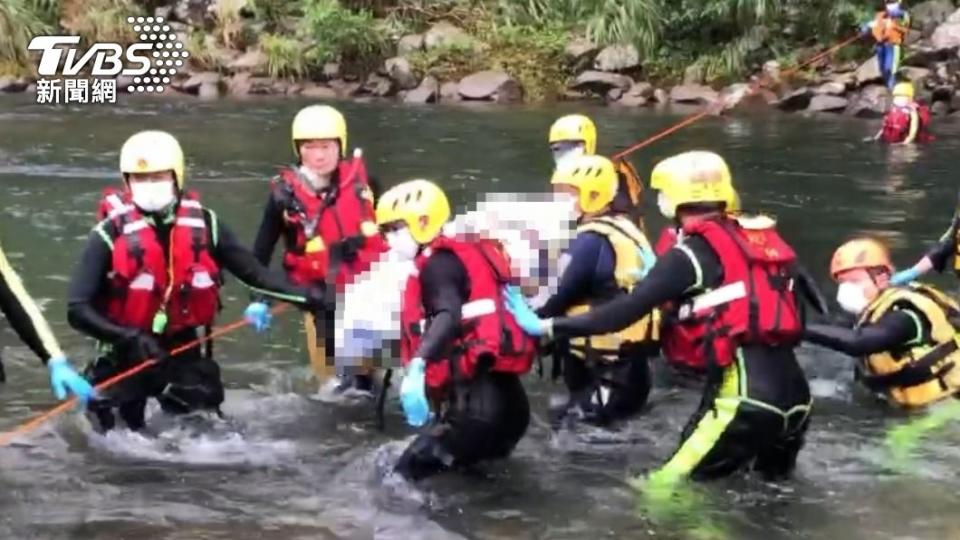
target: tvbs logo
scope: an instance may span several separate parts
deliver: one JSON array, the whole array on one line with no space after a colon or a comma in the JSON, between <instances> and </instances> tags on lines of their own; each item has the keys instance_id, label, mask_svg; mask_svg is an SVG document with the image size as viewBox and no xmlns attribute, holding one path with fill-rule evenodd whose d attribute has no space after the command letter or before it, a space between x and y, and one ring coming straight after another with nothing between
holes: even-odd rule
<instances>
[{"instance_id":1,"label":"tvbs logo","mask_svg":"<svg viewBox=\"0 0 960 540\"><path fill-rule=\"evenodd\" d=\"M38 69L41 79L37 81L37 103L114 103L116 99L116 76L124 76L130 79L125 89L131 93L159 93L184 64L189 54L162 17L128 17L127 22L140 39L127 47L114 43L95 43L85 51L79 49L79 36L39 36L32 39L27 48L41 53ZM92 79L76 78L87 67Z\"/></svg>"}]
</instances>

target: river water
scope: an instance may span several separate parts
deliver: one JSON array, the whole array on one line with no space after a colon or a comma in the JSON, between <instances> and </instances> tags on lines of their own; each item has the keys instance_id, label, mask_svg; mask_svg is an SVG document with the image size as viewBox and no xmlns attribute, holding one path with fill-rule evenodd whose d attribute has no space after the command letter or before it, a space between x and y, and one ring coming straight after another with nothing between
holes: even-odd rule
<instances>
[{"instance_id":1,"label":"river water","mask_svg":"<svg viewBox=\"0 0 960 540\"><path fill-rule=\"evenodd\" d=\"M946 422L910 445L925 416L891 412L853 386L850 362L842 356L807 346L799 351L817 397L816 413L794 480L774 485L744 476L683 489L673 497L637 497L623 480L655 466L668 457L700 396L695 386L671 384L662 368L647 413L613 434L588 431L552 433L543 421L548 395L562 389L532 375L527 378L535 414L529 431L512 458L471 476L445 475L412 487L388 472L410 436L393 402L385 434L377 431L367 406L319 400L302 350L298 315L284 314L265 339L245 328L218 341L217 352L228 388L224 420L151 418L156 437L117 432L104 437L93 433L82 415L70 414L0 452L0 538L166 539L447 538L960 538L960 477L960 422ZM159 128L176 133L188 154L188 181L242 238L252 239L273 169L290 159L289 123L302 101L215 102L131 100L120 106L53 108L10 97L0 101L0 241L47 314L68 353L79 365L91 358L92 345L66 325L64 297L68 276L90 228L99 190L117 181L117 151L127 136L140 129ZM886 148L860 141L877 129L877 121L746 111L723 119L709 118L640 152L633 160L643 174L660 158L688 149L709 148L727 156L747 209L762 208L776 215L783 231L832 296L825 269L833 248L852 234L872 233L889 240L900 265L910 264L945 228L956 203L960 124L938 125L939 142L925 148ZM345 103L352 145L364 147L372 171L387 185L419 176L439 180L460 209L483 191L541 191L551 169L544 136L552 119L572 108L416 107ZM4 324L0 336L9 381L0 390L0 428L7 429L54 404L44 371ZM601 151L622 147L678 120L681 113L600 109L589 110L600 126ZM233 281L226 290L223 322L239 317L247 293ZM933 280L956 291L952 276ZM662 224L649 200L651 225Z\"/></svg>"}]
</instances>

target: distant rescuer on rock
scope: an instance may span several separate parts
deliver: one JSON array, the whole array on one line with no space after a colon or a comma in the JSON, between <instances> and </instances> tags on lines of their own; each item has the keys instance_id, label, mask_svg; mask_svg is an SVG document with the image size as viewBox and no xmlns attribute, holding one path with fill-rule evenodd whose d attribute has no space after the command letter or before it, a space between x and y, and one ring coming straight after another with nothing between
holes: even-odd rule
<instances>
[{"instance_id":1,"label":"distant rescuer on rock","mask_svg":"<svg viewBox=\"0 0 960 540\"><path fill-rule=\"evenodd\" d=\"M910 23L910 16L903 8L900 2L886 2L883 9L877 13L873 21L862 24L860 30L862 34L871 33L876 42L876 53L881 75L888 88L892 90L896 82L896 77L902 58L902 48Z\"/></svg>"}]
</instances>

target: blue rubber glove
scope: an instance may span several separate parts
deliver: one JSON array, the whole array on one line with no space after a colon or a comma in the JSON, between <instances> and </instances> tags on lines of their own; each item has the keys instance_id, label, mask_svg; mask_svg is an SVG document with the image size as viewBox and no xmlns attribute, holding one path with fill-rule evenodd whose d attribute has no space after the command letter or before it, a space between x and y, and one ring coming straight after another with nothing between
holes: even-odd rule
<instances>
[{"instance_id":1,"label":"blue rubber glove","mask_svg":"<svg viewBox=\"0 0 960 540\"><path fill-rule=\"evenodd\" d=\"M430 407L425 394L425 361L421 358L414 358L406 368L406 372L401 384L400 393L400 399L408 424L415 427L423 426L428 422L431 416Z\"/></svg>"},{"instance_id":2,"label":"blue rubber glove","mask_svg":"<svg viewBox=\"0 0 960 540\"><path fill-rule=\"evenodd\" d=\"M507 309L512 313L517 323L528 335L536 337L542 336L545 332L544 327L541 320L529 306L523 296L519 288L515 286L508 286L504 288L503 294Z\"/></svg>"},{"instance_id":3,"label":"blue rubber glove","mask_svg":"<svg viewBox=\"0 0 960 540\"><path fill-rule=\"evenodd\" d=\"M656 263L657 259L655 253L650 249L645 247L641 248L639 246L636 250L637 256L641 262L641 266L635 274L634 278L639 281L645 277Z\"/></svg>"},{"instance_id":4,"label":"blue rubber glove","mask_svg":"<svg viewBox=\"0 0 960 540\"><path fill-rule=\"evenodd\" d=\"M253 326L257 332L261 332L269 328L272 319L272 315L267 304L262 302L253 302L248 306L244 312L244 318L246 322Z\"/></svg>"},{"instance_id":5,"label":"blue rubber glove","mask_svg":"<svg viewBox=\"0 0 960 540\"><path fill-rule=\"evenodd\" d=\"M895 273L890 279L890 284L897 286L905 285L914 281L920 276L920 272L913 268L912 268Z\"/></svg>"},{"instance_id":6,"label":"blue rubber glove","mask_svg":"<svg viewBox=\"0 0 960 540\"><path fill-rule=\"evenodd\" d=\"M60 356L52 358L48 361L47 365L50 375L50 382L53 392L57 399L62 400L67 397L68 392L74 394L81 402L85 402L95 395L95 391L88 381L78 374L71 366L65 357Z\"/></svg>"}]
</instances>

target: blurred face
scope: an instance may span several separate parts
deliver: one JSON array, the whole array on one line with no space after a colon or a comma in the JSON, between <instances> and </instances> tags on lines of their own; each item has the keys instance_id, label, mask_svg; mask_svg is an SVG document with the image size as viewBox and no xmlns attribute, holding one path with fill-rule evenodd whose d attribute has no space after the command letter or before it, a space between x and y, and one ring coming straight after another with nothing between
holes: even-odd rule
<instances>
[{"instance_id":1,"label":"blurred face","mask_svg":"<svg viewBox=\"0 0 960 540\"><path fill-rule=\"evenodd\" d=\"M340 158L340 144L338 139L322 139L320 140L310 140L302 141L299 146L301 164L318 176L329 177L338 166Z\"/></svg>"},{"instance_id":2,"label":"blurred face","mask_svg":"<svg viewBox=\"0 0 960 540\"><path fill-rule=\"evenodd\" d=\"M133 203L141 210L149 213L163 211L175 202L177 195L174 172L170 170L158 172L144 173L127 173L126 178L127 184Z\"/></svg>"},{"instance_id":3,"label":"blurred face","mask_svg":"<svg viewBox=\"0 0 960 540\"><path fill-rule=\"evenodd\" d=\"M867 307L889 284L890 274L885 271L871 271L867 269L852 269L838 274L835 279L838 283L837 302L847 312L856 315L862 313Z\"/></svg>"},{"instance_id":4,"label":"blurred face","mask_svg":"<svg viewBox=\"0 0 960 540\"><path fill-rule=\"evenodd\" d=\"M392 251L399 255L401 260L413 260L417 256L420 246L412 236L408 227L403 221L398 221L381 226L381 230L384 235L388 245Z\"/></svg>"},{"instance_id":5,"label":"blurred face","mask_svg":"<svg viewBox=\"0 0 960 540\"><path fill-rule=\"evenodd\" d=\"M554 186L554 196L556 201L566 206L569 210L571 218L576 218L583 214L582 210L579 203L579 190L572 186L562 184L558 184Z\"/></svg>"}]
</instances>

